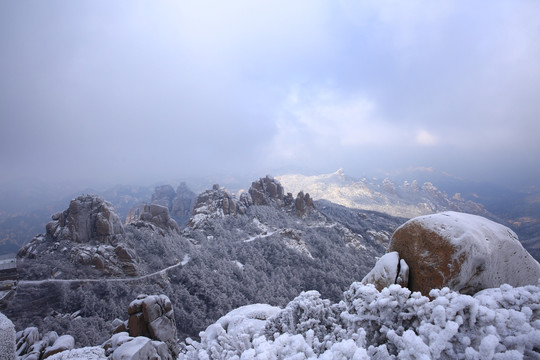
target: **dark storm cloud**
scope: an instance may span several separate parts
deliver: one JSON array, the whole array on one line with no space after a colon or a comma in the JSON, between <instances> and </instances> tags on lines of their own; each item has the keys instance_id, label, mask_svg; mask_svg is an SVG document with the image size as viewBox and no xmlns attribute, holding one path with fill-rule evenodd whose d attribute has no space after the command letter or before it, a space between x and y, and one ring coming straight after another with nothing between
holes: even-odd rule
<instances>
[{"instance_id":1,"label":"dark storm cloud","mask_svg":"<svg viewBox=\"0 0 540 360\"><path fill-rule=\"evenodd\" d=\"M536 2L529 1L456 4L452 2L406 1L276 2L159 2L54 1L48 2L5 2L0 5L1 84L0 98L2 182L29 177L78 181L87 186L95 182L138 182L200 174L229 173L266 173L291 167L324 172L342 167L357 175L376 169L434 166L463 176L534 181L540 173L537 161L540 107L535 99L540 90L540 9Z\"/></svg>"}]
</instances>

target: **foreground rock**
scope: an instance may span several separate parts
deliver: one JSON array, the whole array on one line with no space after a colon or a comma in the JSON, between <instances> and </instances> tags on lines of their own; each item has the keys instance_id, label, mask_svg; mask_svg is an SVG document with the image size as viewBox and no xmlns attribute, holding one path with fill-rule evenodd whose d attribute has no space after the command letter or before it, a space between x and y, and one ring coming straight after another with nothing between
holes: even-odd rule
<instances>
[{"instance_id":1,"label":"foreground rock","mask_svg":"<svg viewBox=\"0 0 540 360\"><path fill-rule=\"evenodd\" d=\"M2 354L2 359L11 360L16 360L15 345L15 329L13 323L4 315L0 312L0 351Z\"/></svg>"},{"instance_id":2,"label":"foreground rock","mask_svg":"<svg viewBox=\"0 0 540 360\"><path fill-rule=\"evenodd\" d=\"M74 349L75 339L70 335L59 336L56 332L52 331L45 334L41 337L37 328L35 327L30 327L16 333L16 350L18 358L22 360L37 360L46 359L64 351Z\"/></svg>"},{"instance_id":3,"label":"foreground rock","mask_svg":"<svg viewBox=\"0 0 540 360\"><path fill-rule=\"evenodd\" d=\"M107 344L109 353L111 354L109 358L115 360L147 360L151 359L172 360L173 356L169 352L167 345L165 343L157 341L152 341L150 338L142 336L136 337L132 337L123 331L122 333L115 334Z\"/></svg>"},{"instance_id":4,"label":"foreground rock","mask_svg":"<svg viewBox=\"0 0 540 360\"><path fill-rule=\"evenodd\" d=\"M116 323L115 335L103 345L107 352L113 355L113 359L150 359L152 354L158 354L162 359L175 357L178 353L177 344L178 340L173 308L171 303L168 297L164 295L139 295L137 299L131 302L128 308L129 319L125 322L120 321Z\"/></svg>"},{"instance_id":5,"label":"foreground rock","mask_svg":"<svg viewBox=\"0 0 540 360\"><path fill-rule=\"evenodd\" d=\"M479 216L454 212L444 212L442 213L418 217L408 221L396 230L389 245L388 252L397 252L400 259L405 261L409 268L408 288L413 291L418 291L427 296L431 290L445 287L467 294L473 294L484 289L498 287L503 284L522 286L537 283L540 276L540 265L522 246L514 232L504 226ZM373 278L368 282L377 283L378 279Z\"/></svg>"}]
</instances>

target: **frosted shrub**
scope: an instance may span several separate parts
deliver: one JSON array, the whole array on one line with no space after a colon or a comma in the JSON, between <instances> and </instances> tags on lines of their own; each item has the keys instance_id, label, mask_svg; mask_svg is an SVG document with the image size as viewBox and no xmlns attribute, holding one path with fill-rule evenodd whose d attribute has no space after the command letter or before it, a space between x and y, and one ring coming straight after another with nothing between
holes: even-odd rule
<instances>
[{"instance_id":1,"label":"frosted shrub","mask_svg":"<svg viewBox=\"0 0 540 360\"><path fill-rule=\"evenodd\" d=\"M463 295L445 288L440 290L432 290L429 295L434 299L416 310L419 323L401 335L398 328L388 332L389 344L395 345L395 352L400 358L461 359L486 359L499 358L510 359L529 354L536 353L540 350L540 321L532 320L540 315L538 303L540 292L537 285L514 289L506 284L496 289L490 289L473 296ZM508 305L511 309L501 308L501 303Z\"/></svg>"},{"instance_id":2,"label":"frosted shrub","mask_svg":"<svg viewBox=\"0 0 540 360\"><path fill-rule=\"evenodd\" d=\"M314 349L318 354L331 346L341 334L340 329L338 306L325 299L321 299L320 294L316 291L307 291L302 293L294 299L280 312L269 320L266 326L265 332L268 338L273 338L274 334L278 334L289 333L294 335L300 334L308 338Z\"/></svg>"},{"instance_id":3,"label":"frosted shrub","mask_svg":"<svg viewBox=\"0 0 540 360\"><path fill-rule=\"evenodd\" d=\"M341 314L341 318L348 335L350 336L362 329L366 332L366 336L372 345L379 345L387 343L387 334L390 330L400 335L407 329L419 323L418 314L422 314L421 310L423 305L429 302L429 299L415 292L411 297L411 291L398 285L392 285L388 288L384 288L381 292L377 291L372 284L364 285L354 282L344 294L344 299L342 303L344 310Z\"/></svg>"},{"instance_id":4,"label":"frosted shrub","mask_svg":"<svg viewBox=\"0 0 540 360\"><path fill-rule=\"evenodd\" d=\"M317 291L304 292L281 310L266 320L260 332L255 332L249 327L236 327L236 333L249 335L242 341L240 336L234 339L235 350L231 352L222 332L216 337L213 325L203 332L201 344L195 343L182 358L197 358L220 359L226 353L237 359L381 359L509 359L538 358L540 351L540 289L538 285L513 288L507 285L482 291L474 296L463 295L445 288L431 291L431 300L417 292L413 293L397 285L393 285L379 292L371 285L353 283L345 293L342 301L337 305L321 298Z\"/></svg>"}]
</instances>

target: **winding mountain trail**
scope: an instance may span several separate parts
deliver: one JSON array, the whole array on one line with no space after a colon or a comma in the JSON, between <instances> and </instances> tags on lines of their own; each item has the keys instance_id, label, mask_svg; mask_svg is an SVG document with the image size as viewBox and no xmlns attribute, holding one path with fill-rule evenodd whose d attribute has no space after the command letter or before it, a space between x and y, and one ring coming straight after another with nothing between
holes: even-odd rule
<instances>
[{"instance_id":1,"label":"winding mountain trail","mask_svg":"<svg viewBox=\"0 0 540 360\"><path fill-rule=\"evenodd\" d=\"M141 280L153 277L159 275L161 275L175 268L186 265L190 261L190 257L186 254L182 261L161 270L148 274L142 275L137 277L121 278L95 279L55 279L33 280L22 280L17 283L17 286L24 286L39 285L47 283L70 283L93 282L97 283L100 282L129 282Z\"/></svg>"}]
</instances>

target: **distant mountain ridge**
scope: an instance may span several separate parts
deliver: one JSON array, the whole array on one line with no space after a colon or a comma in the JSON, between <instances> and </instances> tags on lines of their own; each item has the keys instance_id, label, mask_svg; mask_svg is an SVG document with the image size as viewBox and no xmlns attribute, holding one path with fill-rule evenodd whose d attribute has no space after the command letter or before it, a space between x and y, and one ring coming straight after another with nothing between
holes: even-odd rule
<instances>
[{"instance_id":1,"label":"distant mountain ridge","mask_svg":"<svg viewBox=\"0 0 540 360\"><path fill-rule=\"evenodd\" d=\"M287 191L295 193L302 190L310 193L315 200L323 199L351 208L382 212L394 216L408 218L444 211L451 210L470 213L496 219L496 216L485 209L482 204L462 198L459 193L450 196L436 187L430 182L419 183L415 180L405 181L401 184L396 184L388 178L381 180L363 178L359 180L347 175L342 168L333 173L320 175L308 176L297 174L289 174L276 177L283 185Z\"/></svg>"}]
</instances>

